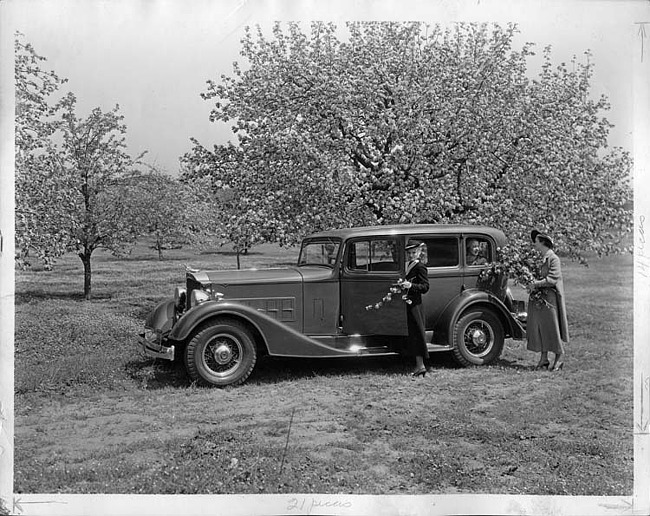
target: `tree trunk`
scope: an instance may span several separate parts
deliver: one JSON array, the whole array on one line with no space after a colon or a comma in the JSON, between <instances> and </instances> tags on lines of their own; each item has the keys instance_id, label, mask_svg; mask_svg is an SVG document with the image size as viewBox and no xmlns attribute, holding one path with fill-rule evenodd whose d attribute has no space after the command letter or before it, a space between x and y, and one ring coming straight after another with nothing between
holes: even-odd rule
<instances>
[{"instance_id":1,"label":"tree trunk","mask_svg":"<svg viewBox=\"0 0 650 516\"><path fill-rule=\"evenodd\" d=\"M238 248L236 251L237 268L239 271L240 267L240 251Z\"/></svg>"},{"instance_id":2,"label":"tree trunk","mask_svg":"<svg viewBox=\"0 0 650 516\"><path fill-rule=\"evenodd\" d=\"M91 266L91 252L85 251L87 252L79 253L79 257L81 258L84 268L84 296L86 300L90 300L92 295L91 286L92 273Z\"/></svg>"},{"instance_id":3,"label":"tree trunk","mask_svg":"<svg viewBox=\"0 0 650 516\"><path fill-rule=\"evenodd\" d=\"M159 239L157 239L156 244L156 248L158 252L158 257L159 261L163 261L163 256L162 241Z\"/></svg>"}]
</instances>

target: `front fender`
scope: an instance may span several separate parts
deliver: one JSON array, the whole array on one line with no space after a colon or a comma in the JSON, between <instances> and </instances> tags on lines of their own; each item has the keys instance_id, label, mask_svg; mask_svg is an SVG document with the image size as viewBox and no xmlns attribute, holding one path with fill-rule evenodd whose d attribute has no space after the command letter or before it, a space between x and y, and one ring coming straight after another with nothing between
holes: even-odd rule
<instances>
[{"instance_id":1,"label":"front fender","mask_svg":"<svg viewBox=\"0 0 650 516\"><path fill-rule=\"evenodd\" d=\"M220 301L207 301L191 309L179 319L169 336L170 340L185 341L200 324L218 316L231 316L245 321L251 325L261 337L270 356L303 357L329 357L352 356L356 353L342 349L336 349L318 342L285 324L278 321L267 314L247 305L222 300Z\"/></svg>"},{"instance_id":2,"label":"front fender","mask_svg":"<svg viewBox=\"0 0 650 516\"><path fill-rule=\"evenodd\" d=\"M154 309L147 317L145 321L145 327L160 331L162 334L166 334L171 330L174 323L175 313L174 299L165 299L156 305Z\"/></svg>"},{"instance_id":3,"label":"front fender","mask_svg":"<svg viewBox=\"0 0 650 516\"><path fill-rule=\"evenodd\" d=\"M518 320L514 317L502 301L497 297L491 293L477 289L466 289L445 308L436 325L439 333L438 337L441 340L447 342L451 345L454 328L457 321L466 310L473 307L482 307L492 309L500 319L503 325L506 336L515 339L521 339L525 338L525 331Z\"/></svg>"}]
</instances>

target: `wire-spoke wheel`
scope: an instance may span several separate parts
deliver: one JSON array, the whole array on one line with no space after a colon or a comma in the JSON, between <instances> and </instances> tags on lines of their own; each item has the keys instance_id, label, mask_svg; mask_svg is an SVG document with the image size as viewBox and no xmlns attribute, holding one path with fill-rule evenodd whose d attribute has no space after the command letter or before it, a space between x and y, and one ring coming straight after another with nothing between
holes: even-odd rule
<instances>
[{"instance_id":1,"label":"wire-spoke wheel","mask_svg":"<svg viewBox=\"0 0 650 516\"><path fill-rule=\"evenodd\" d=\"M203 384L222 386L243 383L251 373L256 363L257 355L253 338L248 328L241 322L231 319L220 319L202 325L187 345L185 356L188 373L193 380Z\"/></svg>"},{"instance_id":2,"label":"wire-spoke wheel","mask_svg":"<svg viewBox=\"0 0 650 516\"><path fill-rule=\"evenodd\" d=\"M453 337L454 355L457 361L464 366L489 364L498 358L502 351L504 343L504 332L501 322L491 311L480 309L472 309L464 314L456 323Z\"/></svg>"}]
</instances>

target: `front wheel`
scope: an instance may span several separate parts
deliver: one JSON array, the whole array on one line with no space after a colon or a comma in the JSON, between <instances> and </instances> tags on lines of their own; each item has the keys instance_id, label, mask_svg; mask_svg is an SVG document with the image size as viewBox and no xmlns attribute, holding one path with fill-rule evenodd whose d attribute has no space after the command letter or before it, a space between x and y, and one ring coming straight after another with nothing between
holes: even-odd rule
<instances>
[{"instance_id":1,"label":"front wheel","mask_svg":"<svg viewBox=\"0 0 650 516\"><path fill-rule=\"evenodd\" d=\"M254 340L248 328L242 323L236 320L223 319L203 324L188 343L185 352L185 363L190 378L198 383L217 386L224 386L243 383L250 375L256 363L257 355Z\"/></svg>"},{"instance_id":2,"label":"front wheel","mask_svg":"<svg viewBox=\"0 0 650 516\"><path fill-rule=\"evenodd\" d=\"M504 332L501 322L493 312L481 309L472 309L464 314L456 323L453 336L454 355L456 360L463 366L484 365L491 363L499 357L502 351L504 343Z\"/></svg>"}]
</instances>

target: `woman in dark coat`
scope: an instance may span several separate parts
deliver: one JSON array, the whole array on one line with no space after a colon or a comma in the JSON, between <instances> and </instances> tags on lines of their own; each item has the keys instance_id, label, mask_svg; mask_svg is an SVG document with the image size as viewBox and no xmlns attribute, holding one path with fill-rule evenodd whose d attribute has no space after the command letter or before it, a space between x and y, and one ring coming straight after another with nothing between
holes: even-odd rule
<instances>
[{"instance_id":1,"label":"woman in dark coat","mask_svg":"<svg viewBox=\"0 0 650 516\"><path fill-rule=\"evenodd\" d=\"M528 305L527 332L527 349L541 354L537 369L547 369L550 365L547 353L551 352L555 354L555 359L551 371L557 371L563 368L564 343L568 343L569 337L562 276L560 260L553 250L554 245L551 237L536 230L532 230L531 237L535 248L543 257L543 262L540 269L540 279L533 281L529 287L531 294Z\"/></svg>"},{"instance_id":2,"label":"woman in dark coat","mask_svg":"<svg viewBox=\"0 0 650 516\"><path fill-rule=\"evenodd\" d=\"M427 371L423 360L428 358L428 354L425 333L425 327L422 306L422 295L429 290L428 272L426 266L419 261L424 247L424 243L410 243L406 246L407 262L405 279L401 284L402 288L406 290L405 299L407 306L407 314L408 334L406 348L404 354L415 357L416 365L411 375L415 377L420 376L424 377Z\"/></svg>"}]
</instances>

